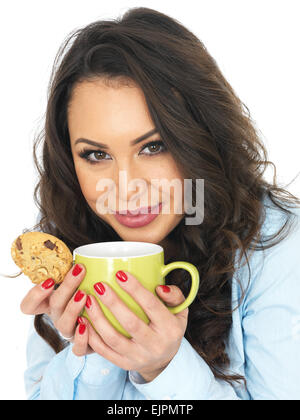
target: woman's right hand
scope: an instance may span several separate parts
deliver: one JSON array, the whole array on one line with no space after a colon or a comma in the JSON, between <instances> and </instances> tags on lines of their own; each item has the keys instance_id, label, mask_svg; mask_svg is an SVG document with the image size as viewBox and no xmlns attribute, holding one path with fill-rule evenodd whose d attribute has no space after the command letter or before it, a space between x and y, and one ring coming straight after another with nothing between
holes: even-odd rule
<instances>
[{"instance_id":1,"label":"woman's right hand","mask_svg":"<svg viewBox=\"0 0 300 420\"><path fill-rule=\"evenodd\" d=\"M41 314L47 314L51 319L56 329L65 337L73 337L75 333L78 318L86 303L87 295L82 291L76 291L80 284L83 280L86 272L83 264L75 264L66 275L63 281L58 288L54 290L55 283L52 279L48 279L41 284L37 285L30 290L22 301L20 306L21 310L24 314L36 315Z\"/></svg>"}]
</instances>

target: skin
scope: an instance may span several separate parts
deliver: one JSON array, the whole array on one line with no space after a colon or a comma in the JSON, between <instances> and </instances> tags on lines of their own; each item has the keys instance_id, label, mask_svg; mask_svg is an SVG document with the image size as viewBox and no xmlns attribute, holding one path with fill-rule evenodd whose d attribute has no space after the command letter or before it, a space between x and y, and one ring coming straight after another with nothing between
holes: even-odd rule
<instances>
[{"instance_id":1,"label":"skin","mask_svg":"<svg viewBox=\"0 0 300 420\"><path fill-rule=\"evenodd\" d=\"M96 202L101 193L95 189L99 179L108 178L114 180L118 186L119 171L127 171L128 183L132 179L141 178L147 183L148 191L144 194L151 206L150 191L151 179L179 179L183 186L183 178L171 154L167 152L149 156L153 151L148 149L143 152L148 154L140 154L142 147L151 141L161 139L159 133L154 134L135 146L130 146L130 141L148 132L155 129L143 94L140 88L132 84L123 86L115 83L105 84L101 79L91 82L82 82L74 87L68 110L68 124L72 153L77 177L83 194L90 207L117 232L124 241L142 241L156 243L161 243L180 221L184 215L174 213L174 192L171 188L170 205L170 214L161 213L154 221L147 225L139 228L131 228L124 226L117 221L113 214L98 214L96 206ZM97 151L96 147L80 143L75 145L76 140L82 137L106 144L110 147L102 157L90 156L94 160L98 160L97 164L92 164L81 158L78 154L85 148ZM117 187L116 201L127 203L129 207L137 191L128 191L127 198L122 195ZM143 204L136 204L133 208L143 207ZM161 189L159 202L163 200ZM119 210L118 203L117 208L111 210Z\"/></svg>"},{"instance_id":2,"label":"skin","mask_svg":"<svg viewBox=\"0 0 300 420\"><path fill-rule=\"evenodd\" d=\"M68 123L72 153L76 172L81 189L87 203L97 215L107 222L119 235L125 241L139 241L156 243L163 246L166 259L173 254L175 247L166 237L185 216L174 212L175 199L171 188L169 214L160 214L149 224L143 227L131 228L121 225L112 214L98 214L96 203L100 193L95 189L99 179L106 178L112 179L118 184L119 171L123 170L127 171L128 182L135 178L142 178L149 186L152 179L183 179L171 153L166 152L151 156L142 154L144 145L154 140L161 140L158 133L154 134L135 146L131 146L130 142L155 128L150 116L142 90L133 83L127 85L115 83L105 84L101 78L75 85L68 109ZM144 310L151 322L147 325L133 313L104 281L105 293L96 295L111 311L133 338L129 339L115 330L105 317L94 296L82 294L80 301L75 300L76 290L85 276L85 267L81 264L82 272L75 277L70 270L61 286L55 292L53 287L46 289L41 285L35 286L22 301L21 310L28 314L47 313L52 319L56 328L65 336L72 337L74 355L81 356L92 352L96 352L122 369L138 371L148 383L156 378L166 367L178 351L187 326L188 308L176 315L172 314L160 300L161 299L169 306L176 306L186 300L178 286L169 286L170 291L166 293L159 285L156 289L157 297L143 286L131 273L125 272L128 280L124 282L117 280L120 285ZM75 144L78 138L84 138L107 144L108 148L100 155L90 155L94 161L100 156L100 161L92 165L80 156L83 148L96 151L100 148L81 143ZM128 191L128 195L124 198L117 187L117 204L119 198L128 204L128 208L133 209L143 207L143 203L129 207L135 191ZM97 332L93 329L87 319L78 316L85 306ZM160 190L160 202L165 199ZM149 146L145 153L151 153ZM151 203L149 197L148 206L157 203ZM76 320L79 324L76 328Z\"/></svg>"}]
</instances>

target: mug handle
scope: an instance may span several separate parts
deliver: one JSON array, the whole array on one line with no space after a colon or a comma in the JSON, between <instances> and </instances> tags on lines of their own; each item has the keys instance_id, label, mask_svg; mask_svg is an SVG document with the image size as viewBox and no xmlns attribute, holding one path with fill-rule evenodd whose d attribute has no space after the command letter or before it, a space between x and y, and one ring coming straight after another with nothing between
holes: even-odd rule
<instances>
[{"instance_id":1,"label":"mug handle","mask_svg":"<svg viewBox=\"0 0 300 420\"><path fill-rule=\"evenodd\" d=\"M184 302L177 306L173 307L167 307L171 313L175 314L180 312L186 308L192 303L196 296L199 288L199 274L198 270L195 265L184 261L176 261L165 265L162 267L161 274L163 278L172 270L181 268L186 270L190 273L191 277L191 288L189 294Z\"/></svg>"}]
</instances>

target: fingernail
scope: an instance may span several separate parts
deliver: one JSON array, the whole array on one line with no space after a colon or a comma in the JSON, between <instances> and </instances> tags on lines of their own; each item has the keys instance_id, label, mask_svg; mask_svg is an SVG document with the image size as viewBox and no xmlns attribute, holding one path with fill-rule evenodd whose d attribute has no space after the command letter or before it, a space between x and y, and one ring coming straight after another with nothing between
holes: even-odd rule
<instances>
[{"instance_id":1,"label":"fingernail","mask_svg":"<svg viewBox=\"0 0 300 420\"><path fill-rule=\"evenodd\" d=\"M95 291L99 294L102 295L104 294L105 290L105 289L104 285L100 282L98 284L97 282L94 286Z\"/></svg>"},{"instance_id":2,"label":"fingernail","mask_svg":"<svg viewBox=\"0 0 300 420\"><path fill-rule=\"evenodd\" d=\"M82 267L81 267L77 264L76 264L73 269L72 271L72 275L75 276L79 275L81 273L82 269Z\"/></svg>"},{"instance_id":3,"label":"fingernail","mask_svg":"<svg viewBox=\"0 0 300 420\"><path fill-rule=\"evenodd\" d=\"M42 283L42 287L47 290L48 289L54 286L55 282L52 278L50 278L48 279Z\"/></svg>"},{"instance_id":4,"label":"fingernail","mask_svg":"<svg viewBox=\"0 0 300 420\"><path fill-rule=\"evenodd\" d=\"M126 274L125 275L124 271L121 271L121 270L117 272L116 275L116 276L120 281L125 282L129 279L128 278Z\"/></svg>"},{"instance_id":5,"label":"fingernail","mask_svg":"<svg viewBox=\"0 0 300 420\"><path fill-rule=\"evenodd\" d=\"M86 306L89 310L92 304L92 301L90 297L91 296L87 296L87 298L85 306Z\"/></svg>"},{"instance_id":6,"label":"fingernail","mask_svg":"<svg viewBox=\"0 0 300 420\"><path fill-rule=\"evenodd\" d=\"M82 335L84 334L86 329L86 325L84 324L79 324L79 334Z\"/></svg>"},{"instance_id":7,"label":"fingernail","mask_svg":"<svg viewBox=\"0 0 300 420\"><path fill-rule=\"evenodd\" d=\"M166 285L162 285L160 286L163 291L163 292L168 293L172 290Z\"/></svg>"},{"instance_id":8,"label":"fingernail","mask_svg":"<svg viewBox=\"0 0 300 420\"><path fill-rule=\"evenodd\" d=\"M83 318L82 317L78 317L77 319L77 323L80 324L84 324Z\"/></svg>"},{"instance_id":9,"label":"fingernail","mask_svg":"<svg viewBox=\"0 0 300 420\"><path fill-rule=\"evenodd\" d=\"M83 292L80 290L79 289L74 297L74 301L77 302L81 301L84 296L84 292Z\"/></svg>"}]
</instances>

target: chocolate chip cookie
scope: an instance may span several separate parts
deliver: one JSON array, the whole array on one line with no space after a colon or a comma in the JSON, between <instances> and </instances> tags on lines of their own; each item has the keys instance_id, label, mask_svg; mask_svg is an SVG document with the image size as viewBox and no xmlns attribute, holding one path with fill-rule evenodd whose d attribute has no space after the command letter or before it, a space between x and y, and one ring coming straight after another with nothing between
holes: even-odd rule
<instances>
[{"instance_id":1,"label":"chocolate chip cookie","mask_svg":"<svg viewBox=\"0 0 300 420\"><path fill-rule=\"evenodd\" d=\"M67 246L60 240L54 236L41 232L28 232L19 236L13 243L11 249L11 254L14 261L18 267L20 267L23 273L30 278L33 283L38 284L51 277L56 283L60 283L63 281L66 274L71 268L73 263L73 257Z\"/></svg>"}]
</instances>

